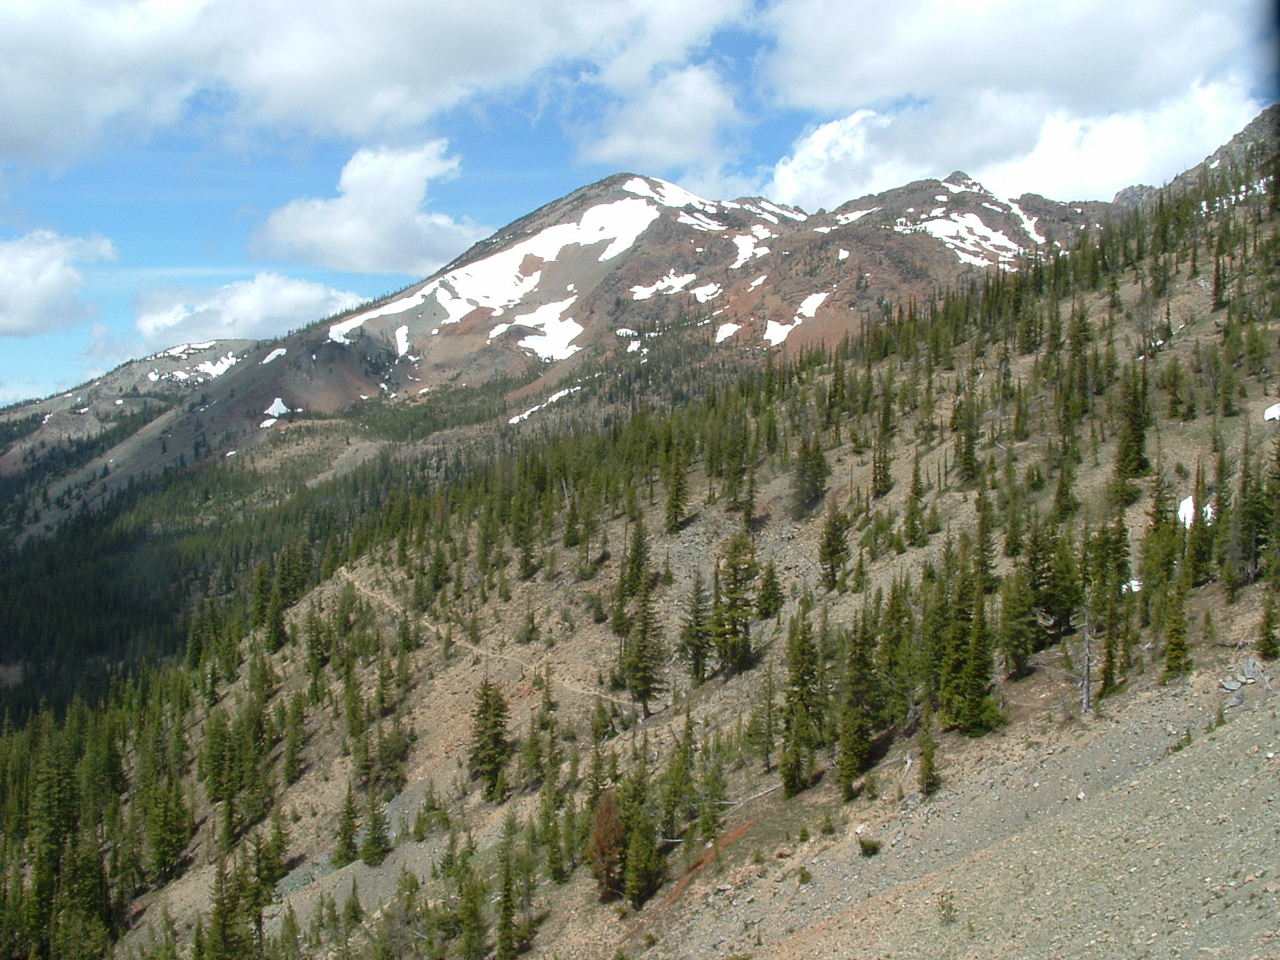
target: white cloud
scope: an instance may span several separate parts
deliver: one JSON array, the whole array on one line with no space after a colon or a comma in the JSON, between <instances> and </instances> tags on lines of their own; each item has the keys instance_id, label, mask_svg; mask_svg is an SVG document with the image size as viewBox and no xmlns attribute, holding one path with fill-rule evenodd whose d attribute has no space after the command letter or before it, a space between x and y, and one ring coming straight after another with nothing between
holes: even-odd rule
<instances>
[{"instance_id":1,"label":"white cloud","mask_svg":"<svg viewBox=\"0 0 1280 960\"><path fill-rule=\"evenodd\" d=\"M84 319L90 313L90 307L78 298L85 278L75 264L116 259L117 253L110 240L96 236L85 238L61 236L48 230L37 230L17 239L0 242L0 336L26 336L43 333L72 325Z\"/></svg>"},{"instance_id":2,"label":"white cloud","mask_svg":"<svg viewBox=\"0 0 1280 960\"><path fill-rule=\"evenodd\" d=\"M1184 88L1190 79L1238 69L1240 57L1264 55L1251 47L1253 36L1264 28L1269 7L1254 0L1226 0L1208 5L1200 0L1079 0L1069 4L1019 0L988 0L962 4L941 0L887 5L870 0L779 0L765 17L777 36L777 46L766 67L782 98L792 105L827 111L846 111L861 107L883 108L903 98L928 99L936 96L989 89L1043 93L1070 112L1133 109L1165 98Z\"/></svg>"},{"instance_id":3,"label":"white cloud","mask_svg":"<svg viewBox=\"0 0 1280 960\"><path fill-rule=\"evenodd\" d=\"M363 299L352 292L339 291L319 283L270 273L259 273L250 280L239 281L204 291L162 290L144 294L139 305L135 326L150 349L164 348L178 343L231 338L266 338L358 305Z\"/></svg>"},{"instance_id":4,"label":"white cloud","mask_svg":"<svg viewBox=\"0 0 1280 960\"><path fill-rule=\"evenodd\" d=\"M1141 183L1161 185L1174 174L1201 162L1212 149L1226 142L1259 112L1263 106L1233 84L1199 85L1148 110L1133 110L1097 117L1072 116L1064 111L1053 111L1045 117L1033 148L1024 153L979 169L978 178L991 189L1012 197L1030 191L1061 199L1110 199L1121 187Z\"/></svg>"},{"instance_id":5,"label":"white cloud","mask_svg":"<svg viewBox=\"0 0 1280 960\"><path fill-rule=\"evenodd\" d=\"M792 152L776 164L772 180L765 189L765 194L773 199L812 210L822 207L833 208L846 201L881 188L910 180L915 171L897 158L887 154L876 157L868 145L869 137L891 125L891 120L870 110L860 110L844 118L821 125L797 141Z\"/></svg>"},{"instance_id":6,"label":"white cloud","mask_svg":"<svg viewBox=\"0 0 1280 960\"><path fill-rule=\"evenodd\" d=\"M425 275L462 252L488 231L484 228L423 209L429 180L454 175L459 165L456 158L446 157L447 142L438 139L413 150L361 149L343 166L338 185L339 196L328 199L298 199L272 212L253 244L262 253L353 272Z\"/></svg>"},{"instance_id":7,"label":"white cloud","mask_svg":"<svg viewBox=\"0 0 1280 960\"><path fill-rule=\"evenodd\" d=\"M712 69L703 65L692 65L671 72L650 86L640 95L618 106L606 116L603 133L599 139L585 146L583 156L588 160L615 163L642 171L692 165L716 160L721 152L721 134L725 127L737 124L741 119L735 106L732 93Z\"/></svg>"},{"instance_id":8,"label":"white cloud","mask_svg":"<svg viewBox=\"0 0 1280 960\"><path fill-rule=\"evenodd\" d=\"M963 170L1008 193L1030 189L1060 198L1109 198L1115 190L1138 179L1161 183L1213 150L1261 108L1242 77L1268 77L1266 5L1253 0L1205 4L1197 0L1154 0L1120 4L1105 0L1058 4L1005 0L960 4L938 1L886 6L865 0L781 0L765 16L778 41L763 67L780 102L833 118L804 133L775 168L772 185L781 200L828 206L917 178ZM1129 152L1121 158L1108 152L1116 147Z\"/></svg>"},{"instance_id":9,"label":"white cloud","mask_svg":"<svg viewBox=\"0 0 1280 960\"><path fill-rule=\"evenodd\" d=\"M440 112L476 96L512 90L554 67L568 67L615 88L644 84L653 67L683 62L689 50L705 43L716 26L742 11L746 0L712 0L696 6L674 0L626 0L566 4L558 0L472 0L466 4L410 0L316 0L301 6L293 0L206 0L197 4L168 0L49 0L0 6L0 154L42 160L71 157L121 129L143 134L181 121L193 107L222 116L233 129L291 131L381 140L415 130Z\"/></svg>"}]
</instances>

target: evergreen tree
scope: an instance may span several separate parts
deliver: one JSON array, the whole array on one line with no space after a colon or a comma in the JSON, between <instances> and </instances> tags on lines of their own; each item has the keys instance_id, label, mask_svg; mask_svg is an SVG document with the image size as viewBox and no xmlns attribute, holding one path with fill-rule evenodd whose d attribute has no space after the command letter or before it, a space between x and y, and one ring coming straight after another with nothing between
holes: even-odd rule
<instances>
[{"instance_id":1,"label":"evergreen tree","mask_svg":"<svg viewBox=\"0 0 1280 960\"><path fill-rule=\"evenodd\" d=\"M877 433L872 456L872 477L871 492L873 498L880 499L889 493L893 485L891 473L892 455L892 439L887 431L882 430Z\"/></svg>"},{"instance_id":2,"label":"evergreen tree","mask_svg":"<svg viewBox=\"0 0 1280 960\"><path fill-rule=\"evenodd\" d=\"M823 453L820 440L805 433L801 438L792 473L792 504L794 513L799 517L806 515L819 501L830 473L830 467Z\"/></svg>"},{"instance_id":3,"label":"evergreen tree","mask_svg":"<svg viewBox=\"0 0 1280 960\"><path fill-rule=\"evenodd\" d=\"M496 922L496 950L493 960L516 960L518 942L515 915L515 894L512 859L515 830L514 815L509 815L504 824L503 833L498 852L499 872L498 910Z\"/></svg>"},{"instance_id":4,"label":"evergreen tree","mask_svg":"<svg viewBox=\"0 0 1280 960\"><path fill-rule=\"evenodd\" d=\"M921 721L921 734L920 739L921 757L918 772L918 783L921 791L926 797L935 794L942 784L937 769L936 752L937 746L932 732L933 722L932 713L927 698Z\"/></svg>"},{"instance_id":5,"label":"evergreen tree","mask_svg":"<svg viewBox=\"0 0 1280 960\"><path fill-rule=\"evenodd\" d=\"M688 665L691 683L697 687L705 680L713 639L708 598L700 570L695 570L680 634L680 653Z\"/></svg>"},{"instance_id":6,"label":"evergreen tree","mask_svg":"<svg viewBox=\"0 0 1280 960\"><path fill-rule=\"evenodd\" d=\"M637 609L630 635L623 649L622 675L628 690L640 704L645 718L650 715L650 701L665 688L662 678L662 664L665 656L647 577L645 576L637 602Z\"/></svg>"},{"instance_id":7,"label":"evergreen tree","mask_svg":"<svg viewBox=\"0 0 1280 960\"><path fill-rule=\"evenodd\" d=\"M1276 600L1273 594L1263 599L1262 615L1258 629L1257 648L1258 656L1264 660L1274 660L1280 657L1280 636L1277 632L1276 615Z\"/></svg>"},{"instance_id":8,"label":"evergreen tree","mask_svg":"<svg viewBox=\"0 0 1280 960\"><path fill-rule=\"evenodd\" d=\"M923 495L924 491L920 473L918 450L913 457L912 473L907 505L905 510L903 524L903 535L908 545L914 547L923 546L926 542L923 513Z\"/></svg>"},{"instance_id":9,"label":"evergreen tree","mask_svg":"<svg viewBox=\"0 0 1280 960\"><path fill-rule=\"evenodd\" d=\"M1191 672L1192 666L1187 637L1187 623L1185 613L1185 588L1180 580L1174 589L1165 621L1165 638L1164 667L1161 677L1162 684L1182 677Z\"/></svg>"},{"instance_id":10,"label":"evergreen tree","mask_svg":"<svg viewBox=\"0 0 1280 960\"><path fill-rule=\"evenodd\" d=\"M1035 649L1039 632L1033 610L1034 599L1022 567L1017 569L1003 582L999 639L999 647L1004 659L1007 673L1010 677L1019 678L1027 675L1030 658Z\"/></svg>"},{"instance_id":11,"label":"evergreen tree","mask_svg":"<svg viewBox=\"0 0 1280 960\"><path fill-rule=\"evenodd\" d=\"M849 544L848 537L849 519L837 506L833 498L829 504L819 545L819 562L823 587L829 590L834 589L842 576L849 557Z\"/></svg>"},{"instance_id":12,"label":"evergreen tree","mask_svg":"<svg viewBox=\"0 0 1280 960\"><path fill-rule=\"evenodd\" d=\"M1139 375L1136 364L1131 363L1124 374L1121 385L1122 408L1120 415L1114 463L1115 479L1121 484L1143 475L1150 466L1145 450L1145 432L1148 417L1144 392L1142 388L1143 379Z\"/></svg>"},{"instance_id":13,"label":"evergreen tree","mask_svg":"<svg viewBox=\"0 0 1280 960\"><path fill-rule=\"evenodd\" d=\"M335 867L340 868L354 861L357 855L355 838L358 826L356 809L353 792L349 784L336 833L336 844L329 860Z\"/></svg>"},{"instance_id":14,"label":"evergreen tree","mask_svg":"<svg viewBox=\"0 0 1280 960\"><path fill-rule=\"evenodd\" d=\"M667 497L665 513L665 529L669 535L678 532L687 508L687 478L683 461L678 452L673 456L668 469L667 488Z\"/></svg>"},{"instance_id":15,"label":"evergreen tree","mask_svg":"<svg viewBox=\"0 0 1280 960\"><path fill-rule=\"evenodd\" d=\"M772 560L765 565L757 597L756 608L757 616L763 619L771 619L779 614L783 606L784 598L782 587L774 564Z\"/></svg>"},{"instance_id":16,"label":"evergreen tree","mask_svg":"<svg viewBox=\"0 0 1280 960\"><path fill-rule=\"evenodd\" d=\"M753 656L750 627L753 611L750 589L758 570L751 541L744 532L739 532L729 541L722 564L720 601L714 612L714 636L721 669L728 674L740 673L749 667Z\"/></svg>"},{"instance_id":17,"label":"evergreen tree","mask_svg":"<svg viewBox=\"0 0 1280 960\"><path fill-rule=\"evenodd\" d=\"M385 813L375 791L371 790L368 797L368 816L366 822L366 829L359 850L360 859L368 866L379 866L391 850L391 845L388 835L388 828Z\"/></svg>"},{"instance_id":18,"label":"evergreen tree","mask_svg":"<svg viewBox=\"0 0 1280 960\"><path fill-rule=\"evenodd\" d=\"M472 735L469 756L469 768L472 776L483 781L483 797L489 801L502 799L502 770L514 750L508 731L509 711L506 700L497 685L486 677L478 687L472 715Z\"/></svg>"},{"instance_id":19,"label":"evergreen tree","mask_svg":"<svg viewBox=\"0 0 1280 960\"><path fill-rule=\"evenodd\" d=\"M853 799L855 779L865 770L871 749L872 701L872 663L865 632L860 629L854 631L850 638L840 706L838 753L835 775L843 797L846 801Z\"/></svg>"}]
</instances>

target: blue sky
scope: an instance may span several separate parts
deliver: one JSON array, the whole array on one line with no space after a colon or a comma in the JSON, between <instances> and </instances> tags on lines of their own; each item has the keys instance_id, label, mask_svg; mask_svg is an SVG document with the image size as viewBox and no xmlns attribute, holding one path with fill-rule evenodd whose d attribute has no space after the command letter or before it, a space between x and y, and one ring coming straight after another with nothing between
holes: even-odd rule
<instances>
[{"instance_id":1,"label":"blue sky","mask_svg":"<svg viewBox=\"0 0 1280 960\"><path fill-rule=\"evenodd\" d=\"M759 194L814 210L915 179L963 169L1005 196L1032 190L1061 200L1102 198L1133 182L1162 183L1211 152L1277 96L1271 4L1260 0L1076 0L989 0L876 3L865 0L476 0L464 4L414 0L0 0L0 404L66 389L123 361L179 343L231 336L270 337L419 279L489 232L574 188L621 170L661 176L714 199Z\"/></svg>"}]
</instances>

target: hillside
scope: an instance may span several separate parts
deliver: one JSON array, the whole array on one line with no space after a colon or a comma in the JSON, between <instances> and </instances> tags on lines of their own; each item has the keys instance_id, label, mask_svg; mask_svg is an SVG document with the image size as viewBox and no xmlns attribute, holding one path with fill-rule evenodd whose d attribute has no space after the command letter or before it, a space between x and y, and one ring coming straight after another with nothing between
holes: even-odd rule
<instances>
[{"instance_id":1,"label":"hillside","mask_svg":"<svg viewBox=\"0 0 1280 960\"><path fill-rule=\"evenodd\" d=\"M90 511L73 507L59 466L18 488L25 505L67 498L61 520L22 540L0 582L11 609L10 702L22 720L0 736L0 956L273 957L687 957L934 956L1267 957L1280 948L1275 847L1277 590L1280 579L1280 420L1275 419L1280 348L1274 141L1255 139L1139 205L1060 210L1037 198L993 199L960 174L809 216L753 199L713 205L646 178L612 178L538 211L389 301L249 351L201 389L228 391L196 403L170 385L115 397L156 418L66 451L74 469L100 473L92 458L165 440L161 426L232 400L275 422L154 475L142 471ZM299 358L318 335L326 391L408 337L399 372L455 371L421 393L297 416L280 383L320 383ZM682 244L707 233L695 279L642 243L624 268L601 270L624 224L581 235L615 204ZM755 225L785 238L790 269L735 305L730 280ZM582 350L524 368L530 338L554 338L551 295L579 283ZM459 289L509 252L521 294ZM170 353L173 372L227 358L219 344ZM678 300L693 283L722 290L725 315ZM428 299L471 306L398 333ZM893 265L891 287L861 285L871 261ZM41 690L58 690L63 708L34 708ZM544 255L568 223L578 238Z\"/></svg>"}]
</instances>

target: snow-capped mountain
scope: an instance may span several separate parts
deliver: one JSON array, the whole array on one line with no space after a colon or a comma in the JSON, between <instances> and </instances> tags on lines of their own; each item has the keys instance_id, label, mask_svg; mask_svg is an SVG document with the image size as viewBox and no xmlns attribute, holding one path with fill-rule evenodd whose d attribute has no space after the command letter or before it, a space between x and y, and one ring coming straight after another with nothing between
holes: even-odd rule
<instances>
[{"instance_id":1,"label":"snow-capped mountain","mask_svg":"<svg viewBox=\"0 0 1280 960\"><path fill-rule=\"evenodd\" d=\"M376 397L398 404L429 403L441 388L514 378L526 385L508 397L507 423L520 424L575 391L577 370L585 362L615 356L622 362L644 363L656 337L701 337L713 350L755 353L829 343L881 317L886 304L903 303L991 269L1013 270L1072 246L1083 228L1103 223L1115 208L1143 201L1145 187L1122 192L1115 202L1059 203L1034 194L1005 199L959 171L941 180L923 180L812 213L757 197L718 201L705 199L667 181L628 173L611 176L545 205L483 240L430 277L376 303L315 323L274 341L222 341L182 345L127 364L75 390L2 412L0 426L16 437L0 448L0 479L29 472L45 453L96 438L101 450L82 456L49 487L51 494L74 490L80 504L142 476L251 448L288 426L298 414L333 415ZM1272 108L1206 161L1173 183L1209 175L1223 162L1237 164L1249 144L1274 133L1277 113Z\"/></svg>"}]
</instances>

